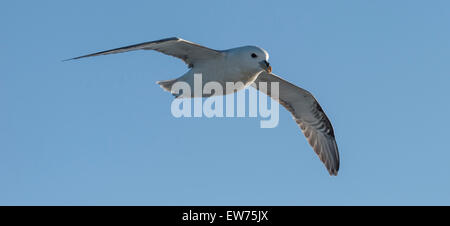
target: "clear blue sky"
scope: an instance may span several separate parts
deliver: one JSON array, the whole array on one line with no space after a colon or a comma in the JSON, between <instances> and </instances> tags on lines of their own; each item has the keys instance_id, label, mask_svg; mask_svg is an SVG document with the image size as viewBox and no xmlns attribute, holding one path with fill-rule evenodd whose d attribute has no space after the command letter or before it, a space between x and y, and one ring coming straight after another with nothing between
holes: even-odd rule
<instances>
[{"instance_id":1,"label":"clear blue sky","mask_svg":"<svg viewBox=\"0 0 450 226\"><path fill-rule=\"evenodd\" d=\"M449 98L450 70L450 1L350 1L179 1L126 1L1 1L0 6L0 204L15 205L359 205L409 205L450 204ZM67 62L61 60L93 52L172 36L176 36L216 49L224 49L251 44L265 48L269 53L274 72L315 94L334 126L341 157L341 168L338 177L330 177L287 111L281 108L279 127L273 129L260 129L258 118L174 118L170 112L171 95L161 89L155 82L176 77L186 71L186 66L177 59L153 51L140 51Z\"/></svg>"}]
</instances>

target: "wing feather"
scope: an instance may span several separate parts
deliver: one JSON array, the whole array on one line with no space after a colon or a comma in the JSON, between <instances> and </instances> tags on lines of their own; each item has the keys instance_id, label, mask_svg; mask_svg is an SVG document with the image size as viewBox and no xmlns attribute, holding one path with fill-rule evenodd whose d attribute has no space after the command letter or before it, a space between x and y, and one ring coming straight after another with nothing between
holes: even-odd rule
<instances>
[{"instance_id":1,"label":"wing feather","mask_svg":"<svg viewBox=\"0 0 450 226\"><path fill-rule=\"evenodd\" d=\"M113 49L90 54L77 57L69 59L67 60L74 60L88 57L104 55L120 53L131 51L140 50L154 50L171 56L176 57L182 60L191 67L197 62L220 56L222 56L222 52L205 47L198 44L175 37L154 41L146 42L127 46Z\"/></svg>"},{"instance_id":2,"label":"wing feather","mask_svg":"<svg viewBox=\"0 0 450 226\"><path fill-rule=\"evenodd\" d=\"M326 167L330 175L337 175L340 163L338 148L335 139L334 131L330 121L317 101L312 94L305 90L288 82L281 78L271 73L262 72L255 81L253 85L256 88L270 96L271 96L271 89L270 82L279 82L279 96L276 100L291 113L295 121L299 126L307 140ZM266 89L260 89L260 82L264 82L268 85Z\"/></svg>"}]
</instances>

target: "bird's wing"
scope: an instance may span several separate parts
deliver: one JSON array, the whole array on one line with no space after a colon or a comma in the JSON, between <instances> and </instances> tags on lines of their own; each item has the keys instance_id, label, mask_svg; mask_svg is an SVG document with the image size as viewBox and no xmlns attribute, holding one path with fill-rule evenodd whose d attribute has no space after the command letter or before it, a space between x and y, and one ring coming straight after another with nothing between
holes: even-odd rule
<instances>
[{"instance_id":1,"label":"bird's wing","mask_svg":"<svg viewBox=\"0 0 450 226\"><path fill-rule=\"evenodd\" d=\"M198 61L210 59L214 57L221 56L222 52L205 47L176 37L171 38L163 39L160 40L147 42L104 51L86 55L73 58L67 60L73 60L87 57L103 55L119 53L137 50L155 50L168 55L176 57L182 60L191 67Z\"/></svg>"},{"instance_id":2,"label":"bird's wing","mask_svg":"<svg viewBox=\"0 0 450 226\"><path fill-rule=\"evenodd\" d=\"M290 111L294 119L301 129L307 140L326 167L330 175L337 175L340 163L339 158L338 148L335 140L334 131L328 118L321 107L312 94L305 90L292 84L273 74L265 72L262 72L252 85L254 87L268 95L275 99L289 111ZM272 97L271 86L272 82L279 82L279 98ZM266 82L266 89L262 88L260 82Z\"/></svg>"}]
</instances>

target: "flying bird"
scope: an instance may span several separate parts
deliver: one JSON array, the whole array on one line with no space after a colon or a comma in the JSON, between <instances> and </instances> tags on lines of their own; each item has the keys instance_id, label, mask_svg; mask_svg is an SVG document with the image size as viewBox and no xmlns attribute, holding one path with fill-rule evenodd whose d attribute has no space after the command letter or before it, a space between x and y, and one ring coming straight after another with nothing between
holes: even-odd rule
<instances>
[{"instance_id":1,"label":"flying bird","mask_svg":"<svg viewBox=\"0 0 450 226\"><path fill-rule=\"evenodd\" d=\"M194 74L199 73L203 73L202 86L208 82L217 82L225 87L225 82L240 82L244 83L244 87L251 86L261 91L275 99L290 112L311 146L320 159L324 164L330 175L337 175L340 163L338 148L335 139L334 131L330 121L317 101L311 93L287 81L272 73L272 68L268 62L269 56L268 52L261 48L254 46L246 46L224 50L216 50L188 41L176 37L164 39L137 44L76 57L68 60L74 60L87 57L119 53L137 50L154 50L180 59L188 65L189 70L183 75L175 79L156 82L165 90L171 92L173 84L179 81L183 81L194 87ZM279 82L279 97L272 97L271 87L259 89L260 82L270 83L275 82ZM237 91L238 90L228 91L226 89L222 95ZM197 97L193 93L188 97ZM177 97L177 93L171 93Z\"/></svg>"}]
</instances>

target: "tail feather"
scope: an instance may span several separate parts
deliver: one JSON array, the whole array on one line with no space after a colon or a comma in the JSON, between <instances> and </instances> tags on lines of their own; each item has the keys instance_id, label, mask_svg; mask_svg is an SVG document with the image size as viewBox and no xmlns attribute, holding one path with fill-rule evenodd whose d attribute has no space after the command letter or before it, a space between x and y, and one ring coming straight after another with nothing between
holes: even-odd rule
<instances>
[{"instance_id":1,"label":"tail feather","mask_svg":"<svg viewBox=\"0 0 450 226\"><path fill-rule=\"evenodd\" d=\"M156 83L161 86L162 90L163 88L164 90L169 92L176 97L178 97L178 95L172 93L172 87L174 83L176 83L177 80L175 79L173 79L171 80L157 81Z\"/></svg>"},{"instance_id":2,"label":"tail feather","mask_svg":"<svg viewBox=\"0 0 450 226\"><path fill-rule=\"evenodd\" d=\"M171 80L157 81L157 84L161 86L161 88L162 88L167 91L170 92L171 92L172 87L173 85L176 81L176 79L173 79Z\"/></svg>"}]
</instances>

